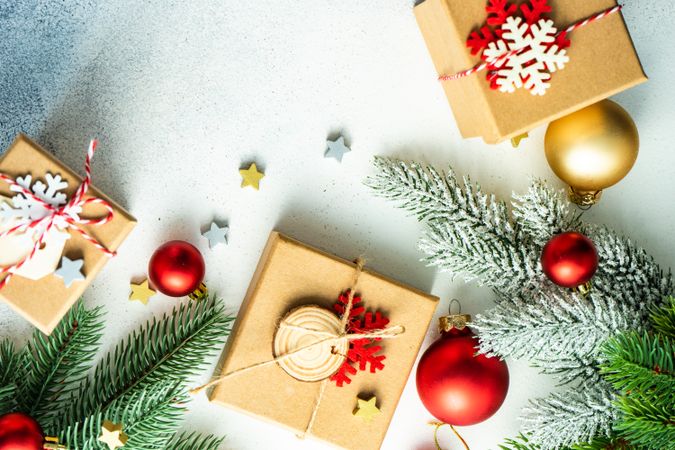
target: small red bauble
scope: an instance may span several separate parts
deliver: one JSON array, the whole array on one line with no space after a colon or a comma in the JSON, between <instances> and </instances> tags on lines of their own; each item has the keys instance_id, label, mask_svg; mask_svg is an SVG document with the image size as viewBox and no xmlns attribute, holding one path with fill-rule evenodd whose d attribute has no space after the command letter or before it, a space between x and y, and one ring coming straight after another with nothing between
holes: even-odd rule
<instances>
[{"instance_id":1,"label":"small red bauble","mask_svg":"<svg viewBox=\"0 0 675 450\"><path fill-rule=\"evenodd\" d=\"M16 412L18 413L11 413L0 416L0 450L42 450L44 447L44 436L40 426L33 418L25 414Z\"/></svg>"},{"instance_id":2,"label":"small red bauble","mask_svg":"<svg viewBox=\"0 0 675 450\"><path fill-rule=\"evenodd\" d=\"M595 273L598 267L598 256L593 242L581 233L575 232L565 232L552 237L542 250L541 261L543 271L551 281L558 285L569 288L573 288L583 285L589 281Z\"/></svg>"},{"instance_id":3,"label":"small red bauble","mask_svg":"<svg viewBox=\"0 0 675 450\"><path fill-rule=\"evenodd\" d=\"M175 240L165 243L156 250L150 260L148 272L151 283L161 292L172 297L179 297L187 295L193 292L200 286L205 274L205 265L203 257L197 248L187 242Z\"/></svg>"},{"instance_id":4,"label":"small red bauble","mask_svg":"<svg viewBox=\"0 0 675 450\"><path fill-rule=\"evenodd\" d=\"M459 317L468 320L468 316L441 317L441 337L429 347L421 357L417 370L416 380L418 393L423 403L429 412L442 422L455 426L473 425L489 418L500 408L507 394L509 383L509 374L507 364L498 358L475 354L477 342L474 334L467 326L447 326L454 317Z\"/></svg>"}]
</instances>

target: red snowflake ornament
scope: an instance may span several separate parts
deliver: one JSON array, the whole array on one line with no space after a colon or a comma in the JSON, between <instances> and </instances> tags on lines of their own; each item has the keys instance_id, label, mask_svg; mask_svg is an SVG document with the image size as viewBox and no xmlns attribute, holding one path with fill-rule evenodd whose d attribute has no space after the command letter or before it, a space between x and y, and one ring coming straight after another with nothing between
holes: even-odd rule
<instances>
[{"instance_id":1,"label":"red snowflake ornament","mask_svg":"<svg viewBox=\"0 0 675 450\"><path fill-rule=\"evenodd\" d=\"M381 338L365 338L350 341L350 345L344 362L340 368L330 379L335 382L338 387L351 383L351 377L356 375L357 371L369 371L373 373L384 368L383 362L386 356L378 354L383 348L375 343ZM379 312L366 312L360 296L354 295L347 328L348 333L367 333L371 331L384 329L390 321ZM344 313L349 300L350 291L346 291L339 296L338 300L334 305L334 309L341 317Z\"/></svg>"}]
</instances>

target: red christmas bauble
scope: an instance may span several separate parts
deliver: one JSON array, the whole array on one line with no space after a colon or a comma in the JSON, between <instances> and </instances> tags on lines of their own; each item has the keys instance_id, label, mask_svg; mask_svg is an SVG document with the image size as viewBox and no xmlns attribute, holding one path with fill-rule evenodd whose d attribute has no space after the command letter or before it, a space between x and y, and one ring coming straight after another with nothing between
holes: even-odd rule
<instances>
[{"instance_id":1,"label":"red christmas bauble","mask_svg":"<svg viewBox=\"0 0 675 450\"><path fill-rule=\"evenodd\" d=\"M569 288L574 288L588 282L595 273L598 267L598 256L593 242L581 233L575 232L565 232L552 237L542 250L541 261L543 271L551 281L558 285Z\"/></svg>"},{"instance_id":2,"label":"red christmas bauble","mask_svg":"<svg viewBox=\"0 0 675 450\"><path fill-rule=\"evenodd\" d=\"M18 413L11 413L0 416L0 450L42 450L44 447L44 436L41 428L37 422L31 417L25 414L16 412Z\"/></svg>"},{"instance_id":3,"label":"red christmas bauble","mask_svg":"<svg viewBox=\"0 0 675 450\"><path fill-rule=\"evenodd\" d=\"M474 334L467 326L461 329L453 328L442 332L441 337L430 346L421 357L417 370L416 380L418 393L424 405L430 413L442 422L455 426L473 425L489 418L500 408L507 394L509 383L509 372L505 362L495 357L488 357L484 355L476 355L477 341Z\"/></svg>"},{"instance_id":4,"label":"red christmas bauble","mask_svg":"<svg viewBox=\"0 0 675 450\"><path fill-rule=\"evenodd\" d=\"M205 263L199 250L187 242L175 240L165 243L156 250L150 259L148 273L151 283L161 292L172 297L179 297L187 295L193 292L200 286L205 274Z\"/></svg>"}]
</instances>

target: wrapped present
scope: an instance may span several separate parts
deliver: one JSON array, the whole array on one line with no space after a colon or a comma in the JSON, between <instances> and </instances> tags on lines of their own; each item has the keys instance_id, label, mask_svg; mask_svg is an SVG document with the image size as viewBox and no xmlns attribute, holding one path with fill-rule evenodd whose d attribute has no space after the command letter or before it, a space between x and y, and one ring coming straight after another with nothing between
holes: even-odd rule
<instances>
[{"instance_id":1,"label":"wrapped present","mask_svg":"<svg viewBox=\"0 0 675 450\"><path fill-rule=\"evenodd\" d=\"M85 163L86 178L82 178L26 137L21 134L0 159L0 299L7 303L44 333L49 334L87 287L135 226L135 218L91 186L91 172L90 161L95 151L95 140L90 144Z\"/></svg>"},{"instance_id":2,"label":"wrapped present","mask_svg":"<svg viewBox=\"0 0 675 450\"><path fill-rule=\"evenodd\" d=\"M201 388L212 387L209 396L213 402L283 425L299 435L319 439L341 448L374 450L380 447L429 325L438 299L365 269L361 262L352 263L322 252L275 232L271 235L240 311L214 380Z\"/></svg>"},{"instance_id":3,"label":"wrapped present","mask_svg":"<svg viewBox=\"0 0 675 450\"><path fill-rule=\"evenodd\" d=\"M462 135L466 138L480 136L488 143L496 143L505 139L518 137L539 126L643 82L646 78L617 4L614 0L441 0L425 0L414 8L415 15Z\"/></svg>"}]
</instances>

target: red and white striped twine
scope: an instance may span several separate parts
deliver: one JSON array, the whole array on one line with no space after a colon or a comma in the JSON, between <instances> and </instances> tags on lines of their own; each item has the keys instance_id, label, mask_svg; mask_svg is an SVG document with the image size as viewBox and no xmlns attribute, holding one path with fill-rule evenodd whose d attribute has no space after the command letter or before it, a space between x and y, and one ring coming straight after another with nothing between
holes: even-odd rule
<instances>
[{"instance_id":1,"label":"red and white striped twine","mask_svg":"<svg viewBox=\"0 0 675 450\"><path fill-rule=\"evenodd\" d=\"M503 62L507 60L512 56L524 52L526 48L513 50L503 54L498 57L490 59L480 63L469 69L450 75L441 75L438 77L439 81L446 81L460 79L481 71L491 66L500 66ZM570 33L588 24L602 19L621 10L622 6L621 5L617 5L580 21L574 23L556 34L556 37L564 33Z\"/></svg>"},{"instance_id":2,"label":"red and white striped twine","mask_svg":"<svg viewBox=\"0 0 675 450\"><path fill-rule=\"evenodd\" d=\"M1 233L0 238L17 233L23 233L30 230L42 229L35 240L35 244L30 253L20 261L12 265L0 268L0 276L7 275L4 279L0 280L0 291L8 284L14 272L18 270L34 257L37 251L41 248L48 233L54 226L58 218L62 218L67 224L69 229L76 231L86 240L109 257L115 256L115 252L109 250L82 228L83 225L99 226L110 222L114 216L114 210L108 202L99 198L84 198L91 184L91 160L96 152L97 140L91 140L87 152L85 163L86 176L69 201L61 207L55 207L50 204L19 184L11 177L0 172L0 179L25 196L32 199L50 212L47 216L27 223L23 223ZM86 219L79 217L78 211L90 204L99 205L106 209L107 214L101 218L95 219Z\"/></svg>"}]
</instances>

